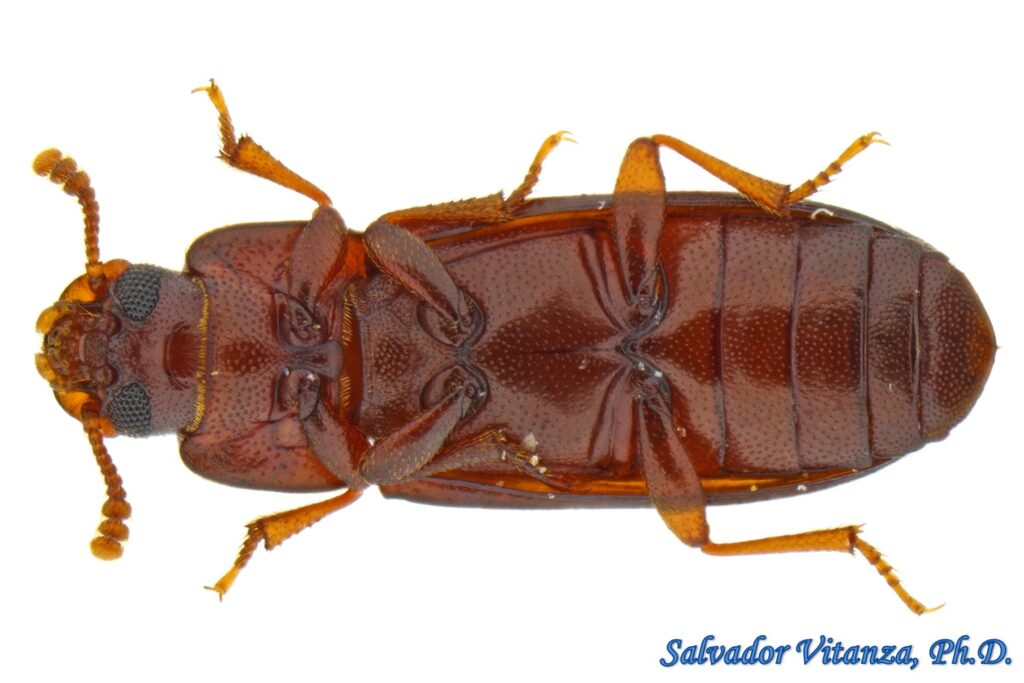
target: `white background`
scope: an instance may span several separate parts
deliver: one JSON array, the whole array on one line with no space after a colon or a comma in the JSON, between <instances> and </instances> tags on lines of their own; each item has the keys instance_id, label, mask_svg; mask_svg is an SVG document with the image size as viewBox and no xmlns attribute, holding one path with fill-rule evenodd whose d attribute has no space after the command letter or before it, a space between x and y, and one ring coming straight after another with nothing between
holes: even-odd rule
<instances>
[{"instance_id":1,"label":"white background","mask_svg":"<svg viewBox=\"0 0 1024 683\"><path fill-rule=\"evenodd\" d=\"M0 511L5 537L0 548L0 678L7 680L412 680L605 681L911 675L884 667L804 667L792 651L782 667L663 669L657 663L669 638L747 644L762 632L776 645L825 634L849 644L911 644L923 663L912 676L961 677L966 671L929 666L926 649L938 637L1003 638L1021 663L965 673L1003 679L1024 664L1020 546L1022 448L1020 443L1021 323L1021 16L1011 3L853 3L844 11L819 3L588 3L564 9L545 3L455 6L437 1L342 11L329 3L157 4L44 3L5 10L0 33L0 193L5 243L4 440ZM970 278L991 314L1001 347L989 385L969 419L948 438L872 477L805 498L710 510L714 538L724 541L854 523L891 559L915 596L947 607L923 618L910 614L862 559L839 556L712 558L679 545L652 510L517 512L438 508L384 500L375 492L269 555L260 551L223 604L203 589L230 565L248 519L311 501L303 497L230 489L199 479L179 463L174 437L109 442L135 510L124 559L106 565L87 551L102 500L102 484L80 427L62 413L33 369L35 317L82 268L81 219L76 204L29 170L35 152L57 145L89 171L102 204L102 255L179 268L189 243L205 230L228 223L307 217L311 202L218 163L215 114L205 97L188 91L212 76L223 86L238 127L329 192L351 227L364 226L386 210L514 188L544 135L566 127L581 143L557 149L547 164L537 195L609 192L628 141L657 131L676 135L746 169L783 182L803 182L860 134L878 129L894 144L870 148L818 197L908 229L943 250ZM723 189L714 179L667 153L666 174L673 189Z\"/></svg>"}]
</instances>

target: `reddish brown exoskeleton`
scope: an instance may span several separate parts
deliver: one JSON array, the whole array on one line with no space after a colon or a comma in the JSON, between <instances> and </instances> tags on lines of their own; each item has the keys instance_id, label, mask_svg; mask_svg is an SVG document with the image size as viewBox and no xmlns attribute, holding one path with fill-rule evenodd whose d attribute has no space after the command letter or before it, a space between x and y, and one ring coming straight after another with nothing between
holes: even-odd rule
<instances>
[{"instance_id":1,"label":"reddish brown exoskeleton","mask_svg":"<svg viewBox=\"0 0 1024 683\"><path fill-rule=\"evenodd\" d=\"M925 612L855 526L726 544L710 541L705 505L761 499L832 485L863 474L944 435L970 411L989 374L996 346L990 321L967 279L927 244L867 217L802 202L879 137L861 136L825 171L794 190L743 172L668 135L639 139L628 148L612 195L527 200L546 156L565 136L547 138L515 192L390 213L359 234L349 232L325 193L281 164L248 137L236 139L222 94L213 82L205 90L219 112L225 162L311 197L319 205L310 221L232 226L206 234L190 248L184 273L99 259L97 206L87 176L55 149L39 155L34 167L78 197L86 216L87 269L38 320L45 343L36 363L64 408L83 423L109 488L94 554L109 559L120 555L130 509L102 437L178 431L184 462L199 474L230 485L289 491L342 490L327 501L255 520L232 569L213 588L223 596L261 541L271 548L377 485L388 496L441 504L540 508L652 505L685 544L719 555L821 550L860 551L915 613ZM666 193L658 148L672 148L745 194Z\"/></svg>"}]
</instances>

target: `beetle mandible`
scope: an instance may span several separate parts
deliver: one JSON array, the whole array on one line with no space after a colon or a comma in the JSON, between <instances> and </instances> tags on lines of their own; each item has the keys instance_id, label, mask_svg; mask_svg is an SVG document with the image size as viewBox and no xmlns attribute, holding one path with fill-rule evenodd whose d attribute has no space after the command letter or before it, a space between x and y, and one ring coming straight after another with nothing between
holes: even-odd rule
<instances>
[{"instance_id":1,"label":"beetle mandible","mask_svg":"<svg viewBox=\"0 0 1024 683\"><path fill-rule=\"evenodd\" d=\"M237 139L222 93L213 81L204 90L219 113L223 161L307 196L318 204L310 221L240 225L209 232L191 245L183 273L99 257L99 208L87 175L56 149L40 153L33 167L78 198L85 216L87 268L38 319L44 345L36 364L64 409L82 423L108 488L93 553L104 560L120 557L131 510L103 437L178 432L185 464L204 477L235 486L288 491L342 491L334 498L252 521L234 565L212 588L223 596L262 541L268 549L353 501L372 484L388 496L438 504L531 508L599 507L652 504L680 541L714 555L810 551L860 551L912 611L925 612L855 525L732 543L711 541L705 505L788 495L850 480L943 436L970 411L989 374L996 347L991 323L967 279L929 245L870 218L805 202L853 157L880 139L876 132L860 137L821 173L794 189L754 176L665 134L637 139L626 152L612 195L529 199L545 158L566 134L547 137L519 188L504 194L390 212L359 233L350 233L326 193L279 162L247 135ZM734 187L735 194L666 192L658 149L672 149Z\"/></svg>"}]
</instances>

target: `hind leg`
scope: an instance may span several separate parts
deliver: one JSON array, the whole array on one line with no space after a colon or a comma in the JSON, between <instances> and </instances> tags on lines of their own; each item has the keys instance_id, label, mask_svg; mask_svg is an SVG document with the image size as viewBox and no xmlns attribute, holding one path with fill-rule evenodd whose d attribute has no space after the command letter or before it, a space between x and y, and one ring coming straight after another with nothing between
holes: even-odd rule
<instances>
[{"instance_id":1,"label":"hind leg","mask_svg":"<svg viewBox=\"0 0 1024 683\"><path fill-rule=\"evenodd\" d=\"M784 215L791 204L806 198L831 181L832 177L840 172L845 163L874 143L888 144L875 131L857 138L840 156L814 177L791 191L789 186L764 179L735 167L681 140L665 135L656 135L651 138L656 144L670 148L730 185L768 212L773 214Z\"/></svg>"}]
</instances>

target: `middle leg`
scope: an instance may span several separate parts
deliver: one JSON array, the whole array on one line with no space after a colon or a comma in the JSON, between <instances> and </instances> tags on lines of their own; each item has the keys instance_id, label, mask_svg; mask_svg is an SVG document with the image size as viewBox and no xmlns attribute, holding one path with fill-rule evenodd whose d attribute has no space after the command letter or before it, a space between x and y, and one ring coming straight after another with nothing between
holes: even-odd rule
<instances>
[{"instance_id":1,"label":"middle leg","mask_svg":"<svg viewBox=\"0 0 1024 683\"><path fill-rule=\"evenodd\" d=\"M529 169L520 185L505 198L501 191L491 195L405 209L385 214L381 220L400 226L424 239L429 239L455 225L464 224L489 224L498 223L512 219L521 211L539 178L543 162L554 148L563 141L575 142L567 131L560 131L547 137L537 152Z\"/></svg>"}]
</instances>

